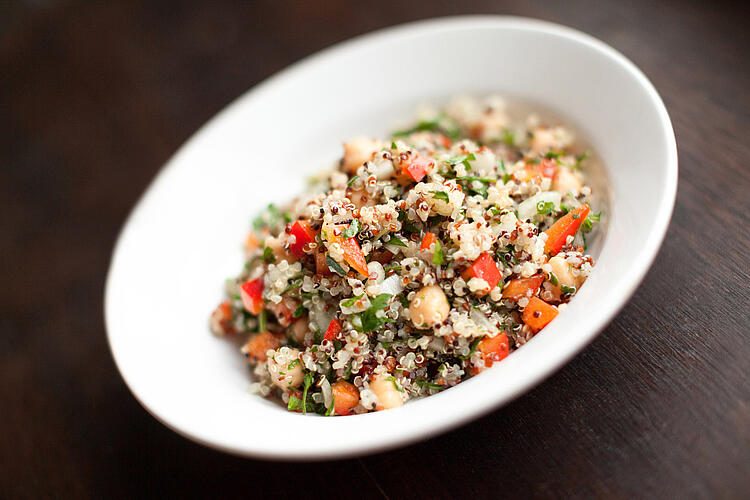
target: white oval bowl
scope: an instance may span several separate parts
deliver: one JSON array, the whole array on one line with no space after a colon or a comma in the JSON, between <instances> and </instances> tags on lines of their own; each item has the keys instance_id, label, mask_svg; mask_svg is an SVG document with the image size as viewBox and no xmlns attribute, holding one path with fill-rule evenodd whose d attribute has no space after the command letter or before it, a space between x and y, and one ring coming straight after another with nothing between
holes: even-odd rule
<instances>
[{"instance_id":1,"label":"white oval bowl","mask_svg":"<svg viewBox=\"0 0 750 500\"><path fill-rule=\"evenodd\" d=\"M199 130L168 162L133 210L116 244L106 285L105 314L111 352L127 385L144 407L168 427L200 443L236 454L275 459L322 459L374 452L422 439L474 419L528 390L571 358L599 333L628 300L652 263L666 231L674 204L677 180L677 152L671 123L660 97L645 76L619 52L586 34L557 25L528 19L484 16L448 18L412 23L366 35L322 51L285 70L246 93ZM609 184L608 231L597 245L598 261L595 270L566 310L542 332L501 363L454 388L393 410L342 418L327 418L292 414L271 401L248 394L249 370L235 343L214 337L208 330L207 318L222 296L224 278L235 275L243 264L241 245L252 215L268 203L288 200L303 189L305 177L339 156L341 140L361 134L381 135L392 129L395 122L411 115L419 103L457 95L490 93L513 95L552 108L579 129L603 159Z\"/></svg>"}]
</instances>

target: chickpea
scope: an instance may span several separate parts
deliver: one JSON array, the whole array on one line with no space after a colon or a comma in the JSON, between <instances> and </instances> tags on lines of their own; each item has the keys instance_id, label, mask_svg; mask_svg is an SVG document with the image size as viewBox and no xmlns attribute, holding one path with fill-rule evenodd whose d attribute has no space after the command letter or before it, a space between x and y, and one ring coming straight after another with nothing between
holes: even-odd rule
<instances>
[{"instance_id":1,"label":"chickpea","mask_svg":"<svg viewBox=\"0 0 750 500\"><path fill-rule=\"evenodd\" d=\"M299 386L303 380L302 362L299 358L299 350L287 347L282 347L269 357L267 362L268 370L271 376L273 383L282 389L285 390Z\"/></svg>"},{"instance_id":2,"label":"chickpea","mask_svg":"<svg viewBox=\"0 0 750 500\"><path fill-rule=\"evenodd\" d=\"M358 137L344 144L344 152L342 164L342 169L347 173L351 175L355 174L358 168L367 161L372 160L373 154L381 149L380 141L364 137Z\"/></svg>"},{"instance_id":3,"label":"chickpea","mask_svg":"<svg viewBox=\"0 0 750 500\"><path fill-rule=\"evenodd\" d=\"M359 404L360 396L359 391L355 385L343 380L335 381L331 386L332 392L334 399L335 413L338 415L348 415L354 407L355 407Z\"/></svg>"},{"instance_id":4,"label":"chickpea","mask_svg":"<svg viewBox=\"0 0 750 500\"><path fill-rule=\"evenodd\" d=\"M378 398L379 404L375 407L378 411L397 407L402 405L404 401L403 397L403 393L394 377L387 373L376 376L369 384L369 387Z\"/></svg>"},{"instance_id":5,"label":"chickpea","mask_svg":"<svg viewBox=\"0 0 750 500\"><path fill-rule=\"evenodd\" d=\"M552 188L557 191L559 191L564 194L570 192L579 192L582 187L582 184L578 177L574 174L568 166L559 165L552 181Z\"/></svg>"},{"instance_id":6,"label":"chickpea","mask_svg":"<svg viewBox=\"0 0 750 500\"><path fill-rule=\"evenodd\" d=\"M437 285L431 285L421 288L415 295L410 304L409 309L412 323L417 327L433 327L443 322L448 316L450 309L447 299L443 291Z\"/></svg>"},{"instance_id":7,"label":"chickpea","mask_svg":"<svg viewBox=\"0 0 750 500\"><path fill-rule=\"evenodd\" d=\"M290 326L288 330L289 337L295 341L299 346L304 344L305 337L309 330L308 318L306 315L294 321Z\"/></svg>"},{"instance_id":8,"label":"chickpea","mask_svg":"<svg viewBox=\"0 0 750 500\"><path fill-rule=\"evenodd\" d=\"M573 287L577 289L582 285L586 278L582 276L575 276L571 271L571 267L566 260L566 259L560 256L554 256L548 262L552 269L551 271L559 281L559 284L569 287ZM561 287L558 285L553 288L553 292L556 298L559 298L561 291Z\"/></svg>"}]
</instances>

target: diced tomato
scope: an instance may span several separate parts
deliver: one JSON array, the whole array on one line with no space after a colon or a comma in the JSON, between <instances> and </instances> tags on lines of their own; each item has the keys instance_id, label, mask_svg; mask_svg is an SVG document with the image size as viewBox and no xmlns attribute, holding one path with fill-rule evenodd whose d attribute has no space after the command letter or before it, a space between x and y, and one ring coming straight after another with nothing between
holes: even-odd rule
<instances>
[{"instance_id":1,"label":"diced tomato","mask_svg":"<svg viewBox=\"0 0 750 500\"><path fill-rule=\"evenodd\" d=\"M567 237L575 235L583 222L589 214L590 208L588 204L583 204L559 219L548 229L544 232L547 236L547 240L545 244L545 252L550 255L554 255L558 253L566 243Z\"/></svg>"},{"instance_id":2,"label":"diced tomato","mask_svg":"<svg viewBox=\"0 0 750 500\"><path fill-rule=\"evenodd\" d=\"M447 149L448 148L452 145L452 141L446 136L442 134L440 134L438 138L439 141L442 146Z\"/></svg>"},{"instance_id":3,"label":"diced tomato","mask_svg":"<svg viewBox=\"0 0 750 500\"><path fill-rule=\"evenodd\" d=\"M254 315L259 314L263 307L264 302L262 296L264 286L262 277L248 281L241 285L241 293L240 293L243 305L247 311Z\"/></svg>"},{"instance_id":4,"label":"diced tomato","mask_svg":"<svg viewBox=\"0 0 750 500\"><path fill-rule=\"evenodd\" d=\"M331 384L332 393L334 400L335 413L340 416L349 415L352 409L358 405L360 400L359 390L351 383L343 380L339 380Z\"/></svg>"},{"instance_id":5,"label":"diced tomato","mask_svg":"<svg viewBox=\"0 0 750 500\"><path fill-rule=\"evenodd\" d=\"M324 340L332 340L341 332L342 328L341 323L335 318L331 320L331 321L324 335Z\"/></svg>"},{"instance_id":6,"label":"diced tomato","mask_svg":"<svg viewBox=\"0 0 750 500\"><path fill-rule=\"evenodd\" d=\"M541 330L551 321L557 316L559 312L557 308L536 297L532 297L523 312L522 317L523 322L529 326L535 333Z\"/></svg>"},{"instance_id":7,"label":"diced tomato","mask_svg":"<svg viewBox=\"0 0 750 500\"><path fill-rule=\"evenodd\" d=\"M295 221L291 226L290 234L295 236L295 243L289 246L291 251L299 260L304 254L304 246L309 243L313 242L317 233L312 228L309 222L305 221Z\"/></svg>"},{"instance_id":8,"label":"diced tomato","mask_svg":"<svg viewBox=\"0 0 750 500\"><path fill-rule=\"evenodd\" d=\"M427 232L424 237L421 243L420 248L421 251L425 251L430 249L431 245L435 243L437 239L435 234L430 232Z\"/></svg>"},{"instance_id":9,"label":"diced tomato","mask_svg":"<svg viewBox=\"0 0 750 500\"><path fill-rule=\"evenodd\" d=\"M477 347L478 351L480 351L486 367L492 366L493 362L498 362L508 356L509 352L509 343L508 338L505 332L502 332L492 338L486 337L480 341Z\"/></svg>"},{"instance_id":10,"label":"diced tomato","mask_svg":"<svg viewBox=\"0 0 750 500\"><path fill-rule=\"evenodd\" d=\"M479 256L469 268L464 273L464 278L468 280L473 277L481 279L487 282L491 290L497 285L501 278L501 274L494 260L489 252L485 252Z\"/></svg>"},{"instance_id":11,"label":"diced tomato","mask_svg":"<svg viewBox=\"0 0 750 500\"><path fill-rule=\"evenodd\" d=\"M430 159L418 155L403 167L403 172L416 182L420 182L425 176L430 167L431 161Z\"/></svg>"},{"instance_id":12,"label":"diced tomato","mask_svg":"<svg viewBox=\"0 0 750 500\"><path fill-rule=\"evenodd\" d=\"M502 297L507 299L516 300L525 297L535 296L538 292L540 287L544 281L545 276L540 274L525 278L518 278L510 281L503 289Z\"/></svg>"}]
</instances>

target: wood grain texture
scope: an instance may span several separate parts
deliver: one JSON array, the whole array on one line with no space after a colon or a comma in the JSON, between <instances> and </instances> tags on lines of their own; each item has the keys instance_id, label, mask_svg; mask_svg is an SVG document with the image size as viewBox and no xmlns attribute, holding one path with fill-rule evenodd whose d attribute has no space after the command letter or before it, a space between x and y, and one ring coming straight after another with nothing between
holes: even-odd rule
<instances>
[{"instance_id":1,"label":"wood grain texture","mask_svg":"<svg viewBox=\"0 0 750 500\"><path fill-rule=\"evenodd\" d=\"M2 3L0 14L0 277L0 497L124 498L142 496L373 497L546 497L741 498L750 496L750 161L750 84L747 2L549 2L433 1L334 2L181 3L79 2ZM333 43L373 29L419 18L473 12L525 15L563 23L586 31L615 46L644 70L663 96L676 130L680 160L679 192L672 222L657 261L630 303L589 348L532 392L479 420L432 440L392 452L352 460L314 464L274 464L228 456L189 442L159 424L138 405L117 374L106 344L102 313L104 279L114 239L130 208L164 162L194 130L243 91L292 62Z\"/></svg>"}]
</instances>

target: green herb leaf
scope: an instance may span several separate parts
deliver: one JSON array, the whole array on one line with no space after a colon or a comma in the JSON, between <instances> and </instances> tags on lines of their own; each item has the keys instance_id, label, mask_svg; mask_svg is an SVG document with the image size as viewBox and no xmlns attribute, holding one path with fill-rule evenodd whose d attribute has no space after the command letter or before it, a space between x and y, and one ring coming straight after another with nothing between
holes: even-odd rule
<instances>
[{"instance_id":1,"label":"green herb leaf","mask_svg":"<svg viewBox=\"0 0 750 500\"><path fill-rule=\"evenodd\" d=\"M584 152L584 153L576 157L576 161L574 165L570 166L575 169L580 169L583 161L590 156L588 152Z\"/></svg>"},{"instance_id":2,"label":"green herb leaf","mask_svg":"<svg viewBox=\"0 0 750 500\"><path fill-rule=\"evenodd\" d=\"M326 264L332 271L341 276L346 276L346 271L342 268L340 264L333 259L329 254L326 254Z\"/></svg>"},{"instance_id":3,"label":"green herb leaf","mask_svg":"<svg viewBox=\"0 0 750 500\"><path fill-rule=\"evenodd\" d=\"M360 176L355 175L347 182L347 186L350 187L354 184L359 177Z\"/></svg>"},{"instance_id":4,"label":"green herb leaf","mask_svg":"<svg viewBox=\"0 0 750 500\"><path fill-rule=\"evenodd\" d=\"M461 359L469 359L474 353L477 350L479 342L481 341L481 338L476 338L472 343L470 347L470 351L467 355L457 356Z\"/></svg>"},{"instance_id":5,"label":"green herb leaf","mask_svg":"<svg viewBox=\"0 0 750 500\"><path fill-rule=\"evenodd\" d=\"M428 382L420 378L418 378L417 380L416 378L416 383L421 387L425 387L429 389L438 390L444 390L446 387L434 383Z\"/></svg>"},{"instance_id":6,"label":"green herb leaf","mask_svg":"<svg viewBox=\"0 0 750 500\"><path fill-rule=\"evenodd\" d=\"M304 385L302 401L303 401L303 414L306 414L306 409L307 411L306 404L308 391L313 382L313 376L312 372L308 371L304 377Z\"/></svg>"},{"instance_id":7,"label":"green herb leaf","mask_svg":"<svg viewBox=\"0 0 750 500\"><path fill-rule=\"evenodd\" d=\"M301 363L299 359L293 359L288 365L288 369L292 369L299 365Z\"/></svg>"},{"instance_id":8,"label":"green herb leaf","mask_svg":"<svg viewBox=\"0 0 750 500\"><path fill-rule=\"evenodd\" d=\"M403 247L407 247L406 243L400 239L394 236L393 235L387 243L393 245Z\"/></svg>"},{"instance_id":9,"label":"green herb leaf","mask_svg":"<svg viewBox=\"0 0 750 500\"><path fill-rule=\"evenodd\" d=\"M574 287L569 287L565 285L560 285L561 290L563 294L573 295L576 291L576 288Z\"/></svg>"},{"instance_id":10,"label":"green herb leaf","mask_svg":"<svg viewBox=\"0 0 750 500\"><path fill-rule=\"evenodd\" d=\"M392 376L388 376L390 377L386 377L386 380L391 381L393 385L396 390L400 392L405 392L403 388L399 385L396 378Z\"/></svg>"},{"instance_id":11,"label":"green herb leaf","mask_svg":"<svg viewBox=\"0 0 750 500\"><path fill-rule=\"evenodd\" d=\"M559 281L555 274L550 272L549 275L549 279L553 286L559 286Z\"/></svg>"},{"instance_id":12,"label":"green herb leaf","mask_svg":"<svg viewBox=\"0 0 750 500\"><path fill-rule=\"evenodd\" d=\"M435 265L441 265L445 264L445 259L443 249L440 240L436 238L435 245L435 249L432 260Z\"/></svg>"},{"instance_id":13,"label":"green herb leaf","mask_svg":"<svg viewBox=\"0 0 750 500\"><path fill-rule=\"evenodd\" d=\"M553 202L538 201L537 206L537 213L543 215L547 215L555 212L555 206Z\"/></svg>"},{"instance_id":14,"label":"green herb leaf","mask_svg":"<svg viewBox=\"0 0 750 500\"><path fill-rule=\"evenodd\" d=\"M268 264L269 263L275 263L276 259L271 248L269 247L264 247L263 252L263 259L264 263Z\"/></svg>"},{"instance_id":15,"label":"green herb leaf","mask_svg":"<svg viewBox=\"0 0 750 500\"><path fill-rule=\"evenodd\" d=\"M581 227L584 233L590 232L593 228L593 224L600 221L600 217L601 213L593 214L590 213L587 217L583 222Z\"/></svg>"},{"instance_id":16,"label":"green herb leaf","mask_svg":"<svg viewBox=\"0 0 750 500\"><path fill-rule=\"evenodd\" d=\"M298 410L303 408L303 404L301 399L298 398L291 394L289 400L288 405L288 409L289 411L293 411Z\"/></svg>"},{"instance_id":17,"label":"green herb leaf","mask_svg":"<svg viewBox=\"0 0 750 500\"><path fill-rule=\"evenodd\" d=\"M445 201L445 202L449 202L449 197L447 193L443 191L429 191L435 196L432 196L436 199L439 199Z\"/></svg>"},{"instance_id":18,"label":"green herb leaf","mask_svg":"<svg viewBox=\"0 0 750 500\"><path fill-rule=\"evenodd\" d=\"M456 177L456 180L463 181L477 181L485 183L491 183L496 182L499 180L498 179L486 177L466 176L462 176L460 177Z\"/></svg>"},{"instance_id":19,"label":"green herb leaf","mask_svg":"<svg viewBox=\"0 0 750 500\"><path fill-rule=\"evenodd\" d=\"M512 177L510 173L505 173L503 177L503 184L507 184L511 179L511 177Z\"/></svg>"},{"instance_id":20,"label":"green herb leaf","mask_svg":"<svg viewBox=\"0 0 750 500\"><path fill-rule=\"evenodd\" d=\"M387 294L380 294L371 301L371 306L361 314L362 330L366 333L372 332L383 325L388 322L392 322L393 320L387 317L378 317L376 313L381 310L385 309L388 305L392 296L391 294Z\"/></svg>"},{"instance_id":21,"label":"green herb leaf","mask_svg":"<svg viewBox=\"0 0 750 500\"><path fill-rule=\"evenodd\" d=\"M331 416L333 413L335 409L335 395L332 399L330 407L326 410L325 415L326 416Z\"/></svg>"},{"instance_id":22,"label":"green herb leaf","mask_svg":"<svg viewBox=\"0 0 750 500\"><path fill-rule=\"evenodd\" d=\"M515 135L513 131L509 129L505 128L503 132L502 142L510 146L514 146L515 144Z\"/></svg>"},{"instance_id":23,"label":"green herb leaf","mask_svg":"<svg viewBox=\"0 0 750 500\"><path fill-rule=\"evenodd\" d=\"M360 225L358 219L353 219L349 225L342 233L342 238L347 239L354 237L358 233L360 229Z\"/></svg>"},{"instance_id":24,"label":"green herb leaf","mask_svg":"<svg viewBox=\"0 0 750 500\"><path fill-rule=\"evenodd\" d=\"M298 318L302 316L307 310L304 306L300 304L295 310L293 313L293 318Z\"/></svg>"},{"instance_id":25,"label":"green herb leaf","mask_svg":"<svg viewBox=\"0 0 750 500\"><path fill-rule=\"evenodd\" d=\"M395 141L392 141L390 146L392 150L394 150L398 149L396 144Z\"/></svg>"}]
</instances>

